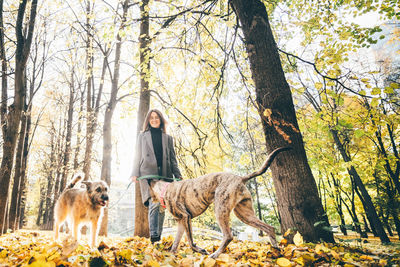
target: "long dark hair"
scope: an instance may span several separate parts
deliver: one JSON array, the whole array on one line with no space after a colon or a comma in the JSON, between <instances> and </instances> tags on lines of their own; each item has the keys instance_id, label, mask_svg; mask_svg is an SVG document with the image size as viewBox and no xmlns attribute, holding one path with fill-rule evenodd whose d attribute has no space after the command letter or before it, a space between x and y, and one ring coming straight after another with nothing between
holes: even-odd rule
<instances>
[{"instance_id":1,"label":"long dark hair","mask_svg":"<svg viewBox=\"0 0 400 267\"><path fill-rule=\"evenodd\" d=\"M150 116L152 112L155 112L158 116L160 119L160 128L162 131L162 132L166 133L166 128L167 122L162 113L157 109L151 109L147 114L144 121L143 126L143 132L149 130L151 126L150 125Z\"/></svg>"}]
</instances>

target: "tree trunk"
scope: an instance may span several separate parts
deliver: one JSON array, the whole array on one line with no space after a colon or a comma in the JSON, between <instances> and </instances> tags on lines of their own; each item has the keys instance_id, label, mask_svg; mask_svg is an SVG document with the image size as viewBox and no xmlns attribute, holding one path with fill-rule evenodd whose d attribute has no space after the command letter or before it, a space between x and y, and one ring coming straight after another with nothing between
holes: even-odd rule
<instances>
[{"instance_id":1,"label":"tree trunk","mask_svg":"<svg viewBox=\"0 0 400 267\"><path fill-rule=\"evenodd\" d=\"M55 152L56 154L55 147L55 133L54 130L51 134L50 149L51 149L49 162L50 160L50 166L47 171L47 183L45 201L45 209L43 217L43 222L42 229L52 229L48 227L51 221L53 221L48 217L52 215L52 211L53 207L52 202L54 202L52 198L54 190L53 189L54 181L55 174L54 176L55 164L56 166L55 157Z\"/></svg>"},{"instance_id":2,"label":"tree trunk","mask_svg":"<svg viewBox=\"0 0 400 267\"><path fill-rule=\"evenodd\" d=\"M62 169L62 173L60 185L60 191L61 193L64 189L66 185L67 178L70 168L70 163L69 165L71 153L72 128L73 120L74 107L75 95L75 88L74 77L75 73L74 72L74 68L72 68L71 73L70 91L69 98L69 102L67 114L67 124L65 146Z\"/></svg>"},{"instance_id":3,"label":"tree trunk","mask_svg":"<svg viewBox=\"0 0 400 267\"><path fill-rule=\"evenodd\" d=\"M85 28L87 33L86 48L86 71L87 75L86 88L86 124L86 143L84 160L83 165L83 171L85 175L84 180L88 180L90 177L90 173L92 157L93 140L96 126L94 110L92 102L94 93L93 78L93 49L94 51L93 43L93 39L91 27L90 23L90 19L93 15L93 11L91 8L91 1L87 1L86 12L86 21Z\"/></svg>"},{"instance_id":4,"label":"tree trunk","mask_svg":"<svg viewBox=\"0 0 400 267\"><path fill-rule=\"evenodd\" d=\"M40 189L40 199L38 213L36 221L36 225L39 226L44 222L44 212L43 212L45 208L45 189L41 184Z\"/></svg>"},{"instance_id":5,"label":"tree trunk","mask_svg":"<svg viewBox=\"0 0 400 267\"><path fill-rule=\"evenodd\" d=\"M150 73L150 50L149 21L149 0L143 0L141 6L140 5L141 19L139 40L140 46L140 99L137 120L137 137L140 132L146 115L149 110L150 104L149 79ZM139 183L135 183L135 213L134 236L149 237L148 208L144 206L142 201Z\"/></svg>"},{"instance_id":6,"label":"tree trunk","mask_svg":"<svg viewBox=\"0 0 400 267\"><path fill-rule=\"evenodd\" d=\"M347 230L345 225L345 221L343 211L343 207L342 205L343 201L340 190L340 182L338 178L337 180L332 172L331 175L333 183L333 190L331 190L331 194L330 194L333 199L335 204L335 208L340 218L340 229L343 234L343 235L347 236ZM329 177L327 179L328 185L332 188Z\"/></svg>"},{"instance_id":7,"label":"tree trunk","mask_svg":"<svg viewBox=\"0 0 400 267\"><path fill-rule=\"evenodd\" d=\"M397 189L393 189L389 181L386 181L385 184L386 190L388 197L388 209L394 220L396 231L400 237L400 223L398 211L399 207L398 201L395 197L395 190ZM388 228L390 229L390 227L388 224Z\"/></svg>"},{"instance_id":8,"label":"tree trunk","mask_svg":"<svg viewBox=\"0 0 400 267\"><path fill-rule=\"evenodd\" d=\"M365 212L371 221L371 228L375 229L382 243L386 243L390 242L390 241L387 235L377 214L371 198L363 183L354 166L349 166L351 167L347 168L349 174L352 178L356 186L360 191L362 197L362 201L364 205ZM345 150L345 149L338 136L337 130L331 129L330 131L333 137L335 143L345 162L352 162L350 157Z\"/></svg>"},{"instance_id":9,"label":"tree trunk","mask_svg":"<svg viewBox=\"0 0 400 267\"><path fill-rule=\"evenodd\" d=\"M302 137L298 126L290 89L285 78L275 41L269 23L265 5L260 0L232 0L231 3L235 12L239 19L245 39L245 43L250 62L250 66L256 89L256 99L264 130L267 151L271 151L277 147L286 146L290 143L293 149L291 152L279 154L271 166L276 193L278 209L281 216L281 228L283 233L289 229L297 229L306 241L318 241L322 239L328 242L334 242L333 234L324 227L330 225L321 203L316 184L308 164Z\"/></svg>"},{"instance_id":10,"label":"tree trunk","mask_svg":"<svg viewBox=\"0 0 400 267\"><path fill-rule=\"evenodd\" d=\"M11 200L9 212L9 226L12 231L18 230L16 221L17 215L17 208L18 204L19 194L23 194L20 190L21 186L21 175L24 157L23 156L25 144L26 136L27 116L25 112L21 119L21 127L19 135L18 148L17 146L16 160L13 185L11 196Z\"/></svg>"},{"instance_id":11,"label":"tree trunk","mask_svg":"<svg viewBox=\"0 0 400 267\"><path fill-rule=\"evenodd\" d=\"M112 80L111 91L110 99L106 109L105 114L103 128L103 154L101 174L101 180L105 181L110 187L111 182L112 140L112 118L117 102L117 96L119 89L120 61L122 45L121 37L119 33L125 29L126 23L126 19L129 7L130 0L125 0L122 7L123 9L123 14L121 19L121 23L116 39L117 43L116 45L114 65L114 76ZM104 215L99 233L101 235L107 236L108 214L108 207L104 211Z\"/></svg>"},{"instance_id":12,"label":"tree trunk","mask_svg":"<svg viewBox=\"0 0 400 267\"><path fill-rule=\"evenodd\" d=\"M2 136L4 140L3 149L3 155L0 172L0 192L4 192L0 196L0 234L4 233L6 221L6 211L8 198L8 194L15 151L16 144L22 112L24 107L26 92L26 88L24 82L26 64L29 55L32 39L36 14L37 4L37 0L32 0L28 25L27 35L26 39L23 34L24 17L27 4L27 0L22 0L19 4L16 26L16 34L17 40L15 62L15 86L14 103L10 106L6 124L6 134Z\"/></svg>"},{"instance_id":13,"label":"tree trunk","mask_svg":"<svg viewBox=\"0 0 400 267\"><path fill-rule=\"evenodd\" d=\"M80 105L79 112L77 129L76 138L76 145L74 155L74 160L73 169L76 170L79 168L79 157L81 145L81 141L80 137L82 133L83 110L84 108L84 93L82 90L80 98Z\"/></svg>"},{"instance_id":14,"label":"tree trunk","mask_svg":"<svg viewBox=\"0 0 400 267\"><path fill-rule=\"evenodd\" d=\"M7 79L8 75L7 74L7 59L5 51L4 33L3 12L3 0L0 0L0 50L1 72L1 102L0 107L1 123L2 135L5 136L7 127L6 129L7 123L6 125L7 104L8 94L7 89L8 91Z\"/></svg>"}]
</instances>

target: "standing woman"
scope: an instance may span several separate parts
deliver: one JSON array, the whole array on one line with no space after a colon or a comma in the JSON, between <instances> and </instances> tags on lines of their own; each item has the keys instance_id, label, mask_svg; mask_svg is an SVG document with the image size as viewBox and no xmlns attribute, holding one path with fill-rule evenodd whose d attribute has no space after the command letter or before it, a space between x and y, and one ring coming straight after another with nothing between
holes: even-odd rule
<instances>
[{"instance_id":1,"label":"standing woman","mask_svg":"<svg viewBox=\"0 0 400 267\"><path fill-rule=\"evenodd\" d=\"M157 109L153 109L148 112L145 118L142 131L139 135L137 140L135 157L133 169L131 176L132 181L136 182L138 177L149 175L158 175L173 178L173 177L181 179L181 174L177 162L172 137L166 134L166 126L167 122L161 112ZM161 236L165 213L165 211L160 211L160 202L153 202L150 194L149 179L139 179L142 200L143 204L150 209L148 216L149 220L150 238L152 243L159 241Z\"/></svg>"}]
</instances>

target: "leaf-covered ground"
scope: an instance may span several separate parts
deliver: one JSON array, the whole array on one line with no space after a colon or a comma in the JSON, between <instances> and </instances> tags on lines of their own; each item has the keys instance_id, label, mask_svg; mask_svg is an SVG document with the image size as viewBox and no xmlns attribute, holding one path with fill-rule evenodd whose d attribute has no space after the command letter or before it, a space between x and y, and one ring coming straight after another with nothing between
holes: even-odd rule
<instances>
[{"instance_id":1,"label":"leaf-covered ground","mask_svg":"<svg viewBox=\"0 0 400 267\"><path fill-rule=\"evenodd\" d=\"M286 244L285 239L281 241L279 249L273 248L267 244L255 242L234 240L228 247L228 249L215 260L194 252L188 247L187 242L182 242L179 252L175 255L168 252L173 240L172 237L163 238L162 242L157 243L153 246L148 239L135 237L129 238L102 238L98 249L90 249L85 239L79 244L64 236L64 240L59 244L53 241L51 232L29 231L20 231L0 236L0 266L118 266L400 266L400 249L398 243L387 246L382 246L375 240L371 240L367 243L362 242L356 243L341 242L335 245L322 243L317 244L303 243L300 235L295 236L294 240L295 244ZM218 240L202 240L197 239L197 244L211 253L220 246Z\"/></svg>"}]
</instances>

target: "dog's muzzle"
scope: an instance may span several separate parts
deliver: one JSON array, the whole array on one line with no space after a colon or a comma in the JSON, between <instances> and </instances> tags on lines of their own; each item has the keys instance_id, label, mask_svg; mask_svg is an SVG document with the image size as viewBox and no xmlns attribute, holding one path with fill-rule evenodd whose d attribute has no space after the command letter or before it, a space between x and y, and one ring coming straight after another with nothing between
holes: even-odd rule
<instances>
[{"instance_id":1,"label":"dog's muzzle","mask_svg":"<svg viewBox=\"0 0 400 267\"><path fill-rule=\"evenodd\" d=\"M109 199L108 195L104 195L104 193L101 197L101 199L99 203L101 206L106 206L107 203Z\"/></svg>"}]
</instances>

